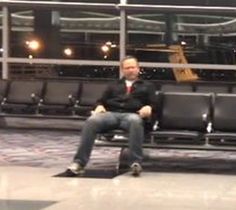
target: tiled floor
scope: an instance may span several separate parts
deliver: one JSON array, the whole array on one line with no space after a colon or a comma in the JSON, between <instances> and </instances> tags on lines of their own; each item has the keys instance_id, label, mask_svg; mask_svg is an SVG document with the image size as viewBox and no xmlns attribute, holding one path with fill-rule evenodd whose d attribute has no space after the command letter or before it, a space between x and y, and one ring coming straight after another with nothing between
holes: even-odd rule
<instances>
[{"instance_id":1,"label":"tiled floor","mask_svg":"<svg viewBox=\"0 0 236 210\"><path fill-rule=\"evenodd\" d=\"M156 155L156 171L145 170L140 178L131 177L128 172L112 179L80 178L62 178L54 177L54 175L63 171L72 157L77 146L79 137L77 133L61 132L0 130L0 210L99 210L103 209L122 210L128 210L132 209L143 210L235 210L236 202L236 153L230 152L221 152L171 151L164 150L160 151L149 151L152 157ZM114 166L118 151L110 149L95 148L89 168L100 168L109 165ZM229 168L234 170L227 173ZM212 170L205 170L210 167Z\"/></svg>"},{"instance_id":2,"label":"tiled floor","mask_svg":"<svg viewBox=\"0 0 236 210\"><path fill-rule=\"evenodd\" d=\"M137 178L133 178L127 173L112 179L95 179L73 178L55 178L51 176L59 170L55 168L51 169L26 167L0 167L0 210L38 210L42 209L49 210L63 210L67 209L80 210L98 210L102 209L125 210L135 209L140 210L157 210L212 210L235 210L236 202L236 177L228 175L218 175L182 173L143 173L141 177ZM19 205L13 205L12 209L10 205L13 201ZM34 208L29 208L31 204L35 204Z\"/></svg>"}]
</instances>

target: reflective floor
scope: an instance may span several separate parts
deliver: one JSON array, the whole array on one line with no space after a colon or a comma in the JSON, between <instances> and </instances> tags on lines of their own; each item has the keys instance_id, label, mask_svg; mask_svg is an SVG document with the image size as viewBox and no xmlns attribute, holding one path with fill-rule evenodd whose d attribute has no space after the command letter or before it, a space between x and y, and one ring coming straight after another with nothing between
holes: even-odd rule
<instances>
[{"instance_id":1,"label":"reflective floor","mask_svg":"<svg viewBox=\"0 0 236 210\"><path fill-rule=\"evenodd\" d=\"M110 178L87 178L89 177L76 178L54 177L59 173L63 172L71 160L79 142L79 136L77 132L32 131L6 130L0 130L0 210L99 210L103 209L120 210L235 210L236 206L236 152L208 151L192 151L188 150L184 151L170 150L150 150L149 155L153 158L140 177L136 178L131 176L129 172ZM119 151L115 148L94 148L90 162L88 166L88 170L114 169Z\"/></svg>"},{"instance_id":2,"label":"reflective floor","mask_svg":"<svg viewBox=\"0 0 236 210\"><path fill-rule=\"evenodd\" d=\"M142 210L146 209L171 210L235 210L236 202L236 175L225 175L173 173L144 172L141 177L137 178L131 177L129 173L124 174L111 179L69 178L57 178L52 176L60 170L56 168L52 169L25 167L0 167L0 210L63 210L67 209L92 210L108 209L119 210L128 210L132 209Z\"/></svg>"}]
</instances>

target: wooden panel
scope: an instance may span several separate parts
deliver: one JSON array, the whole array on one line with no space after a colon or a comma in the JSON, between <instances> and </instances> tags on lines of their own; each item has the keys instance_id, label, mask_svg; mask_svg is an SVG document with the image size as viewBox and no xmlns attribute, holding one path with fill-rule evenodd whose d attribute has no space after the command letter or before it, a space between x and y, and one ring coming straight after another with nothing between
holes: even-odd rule
<instances>
[{"instance_id":1,"label":"wooden panel","mask_svg":"<svg viewBox=\"0 0 236 210\"><path fill-rule=\"evenodd\" d=\"M184 54L182 47L179 45L173 45L169 46L169 48L171 51L171 52L169 55L169 61L172 63L185 64L189 63L188 62ZM173 68L173 72L175 77L177 81L190 81L197 80L198 78L198 76L194 73L193 72L190 68Z\"/></svg>"}]
</instances>

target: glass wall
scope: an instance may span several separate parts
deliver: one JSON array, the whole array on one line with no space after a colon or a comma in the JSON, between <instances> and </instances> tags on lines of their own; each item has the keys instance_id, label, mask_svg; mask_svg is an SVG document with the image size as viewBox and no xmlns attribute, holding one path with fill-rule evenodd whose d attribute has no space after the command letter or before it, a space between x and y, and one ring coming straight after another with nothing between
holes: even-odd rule
<instances>
[{"instance_id":1,"label":"glass wall","mask_svg":"<svg viewBox=\"0 0 236 210\"><path fill-rule=\"evenodd\" d=\"M102 60L119 60L119 16L117 11L112 11L76 10L66 9L57 11L47 10L18 9L18 10L11 11L10 56L12 57L31 58L54 58L77 59Z\"/></svg>"},{"instance_id":2,"label":"glass wall","mask_svg":"<svg viewBox=\"0 0 236 210\"><path fill-rule=\"evenodd\" d=\"M27 78L36 77L94 77L119 78L119 66L106 63L108 61L119 62L119 39L120 21L119 12L114 5L108 4L101 5L91 7L76 5L63 8L47 8L34 6L33 4L25 6L23 3L22 6L8 6L9 17L8 26L9 30L8 57L18 61L8 63L8 74L9 78L17 78L23 75Z\"/></svg>"},{"instance_id":3,"label":"glass wall","mask_svg":"<svg viewBox=\"0 0 236 210\"><path fill-rule=\"evenodd\" d=\"M139 8L137 11L132 10L127 12L127 34L128 32L127 51L130 54L134 54L141 62L162 63L173 63L211 65L223 65L216 70L204 66L200 68L192 69L202 80L235 80L235 70L225 71L225 65L236 65L236 15L212 13L208 14L184 13L177 12L167 13L153 11L142 9L142 12ZM142 72L143 78L162 79L167 79L174 80L173 68L163 67L158 67L156 68L143 68Z\"/></svg>"},{"instance_id":4,"label":"glass wall","mask_svg":"<svg viewBox=\"0 0 236 210\"><path fill-rule=\"evenodd\" d=\"M178 45L182 47L185 55L189 63L223 64L230 64L232 65L236 63L235 57L236 49L236 16L224 15L208 15L186 14L165 14L145 12L141 13L135 14L132 13L128 15L128 49L131 53L135 53L140 60L154 62L169 62L169 56L173 53L170 49L172 45Z\"/></svg>"},{"instance_id":5,"label":"glass wall","mask_svg":"<svg viewBox=\"0 0 236 210\"><path fill-rule=\"evenodd\" d=\"M191 68L202 79L212 79L235 80L236 48L236 18L234 7L219 7L215 8L211 6L219 6L220 1L214 2L202 0L197 3L201 7L187 8L170 5L193 5L195 1L180 0L178 4L174 1L158 1L158 5L155 0L145 1L124 1L118 0L96 1L83 0L79 1L52 1L59 3L53 5L50 0L39 3L32 1L27 5L27 1L9 4L10 1L1 1L0 24L1 33L0 46L0 53L2 57L4 42L7 52L2 60L5 74L4 78L11 78L15 75L28 72L29 77L36 75L47 77L93 77L119 78L119 60L126 54L136 55L141 62L143 79L175 79L172 72L180 63L185 68ZM9 13L9 20L4 22L3 16ZM233 1L229 1L226 6L235 6ZM5 7L5 13L1 9ZM39 74L33 73L37 71Z\"/></svg>"}]
</instances>

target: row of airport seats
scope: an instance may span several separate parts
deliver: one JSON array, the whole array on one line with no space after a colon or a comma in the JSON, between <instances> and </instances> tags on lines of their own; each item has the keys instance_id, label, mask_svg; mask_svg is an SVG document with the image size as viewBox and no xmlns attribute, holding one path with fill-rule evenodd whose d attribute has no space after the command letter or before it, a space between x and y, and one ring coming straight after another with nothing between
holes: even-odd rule
<instances>
[{"instance_id":1,"label":"row of airport seats","mask_svg":"<svg viewBox=\"0 0 236 210\"><path fill-rule=\"evenodd\" d=\"M236 93L236 85L234 84L212 83L214 84L210 83L165 83L158 86L158 89L163 92L194 92L213 93Z\"/></svg>"},{"instance_id":2,"label":"row of airport seats","mask_svg":"<svg viewBox=\"0 0 236 210\"><path fill-rule=\"evenodd\" d=\"M180 142L185 143L189 142L198 144L202 144L206 146L218 144L225 145L236 144L236 114L235 110L236 102L236 94L222 93L218 93L214 94L210 93L187 93L170 92L162 94L162 99L161 112L158 118L159 122L157 131L151 131L152 141L160 142L163 140L172 143L174 139L176 143Z\"/></svg>"},{"instance_id":3,"label":"row of airport seats","mask_svg":"<svg viewBox=\"0 0 236 210\"><path fill-rule=\"evenodd\" d=\"M11 80L13 81L0 80L0 91L1 113L24 114L32 114L55 115L71 115L88 116L97 99L101 96L101 94L106 87L109 81L97 81L59 80ZM181 83L168 84L161 84L157 82L156 91L159 92L190 92L213 93L236 93L236 86L232 85L214 84L215 85L203 84L197 84L197 85Z\"/></svg>"},{"instance_id":4,"label":"row of airport seats","mask_svg":"<svg viewBox=\"0 0 236 210\"><path fill-rule=\"evenodd\" d=\"M236 94L222 93L213 94L211 93L197 93L175 92L166 92L164 93L159 93L159 103L157 117L152 131L149 132L149 136L150 142L149 146L157 145L159 147L178 148L191 148L198 149L202 148L207 149L219 149L219 145L221 149L231 150L236 144L236 114L235 110L236 104ZM121 131L117 131L117 134L121 134ZM115 130L112 135L116 134ZM115 139L109 141L117 141ZM106 133L104 135L110 136Z\"/></svg>"},{"instance_id":5,"label":"row of airport seats","mask_svg":"<svg viewBox=\"0 0 236 210\"><path fill-rule=\"evenodd\" d=\"M210 150L214 151L218 150L223 151L236 151L236 114L235 110L236 104L236 94L222 93L218 93L214 94L210 93L171 92L158 92L159 103L156 121L153 126L153 130L147 133L143 144L143 148L165 149ZM115 130L99 134L97 138L102 140L96 142L96 146L121 147L120 151L118 169L126 168L130 150L129 152L127 140L128 134L127 132L119 130ZM144 157L148 157L144 149ZM102 141L105 137L106 141Z\"/></svg>"},{"instance_id":6,"label":"row of airport seats","mask_svg":"<svg viewBox=\"0 0 236 210\"><path fill-rule=\"evenodd\" d=\"M156 93L157 101L157 112L155 115L155 122L152 130L148 132L146 147L159 147L163 144L163 147L178 147L183 148L188 147L199 148L216 149L223 145L225 150L231 150L236 142L236 114L235 110L236 104L236 94L233 87L231 92L213 91L211 90L203 92L183 91L176 88L173 89L163 90L164 85L162 83L162 88L157 89ZM21 117L28 116L38 117L59 116L60 115L75 119L75 115L86 119L95 103L110 81L56 80L15 80L9 81L1 80L0 84L1 116L14 116L19 113ZM115 131L108 133L100 135L105 136L120 134L120 131ZM114 147L114 138L108 139L107 146L111 143ZM116 140L118 147L120 142ZM229 86L219 86L224 88Z\"/></svg>"},{"instance_id":7,"label":"row of airport seats","mask_svg":"<svg viewBox=\"0 0 236 210\"><path fill-rule=\"evenodd\" d=\"M96 82L87 81L55 80L19 80L11 81L0 81L0 88L1 114L40 114L45 116L50 115L66 115L70 116L73 115L88 116L92 107L107 85L107 82L102 81Z\"/></svg>"}]
</instances>

